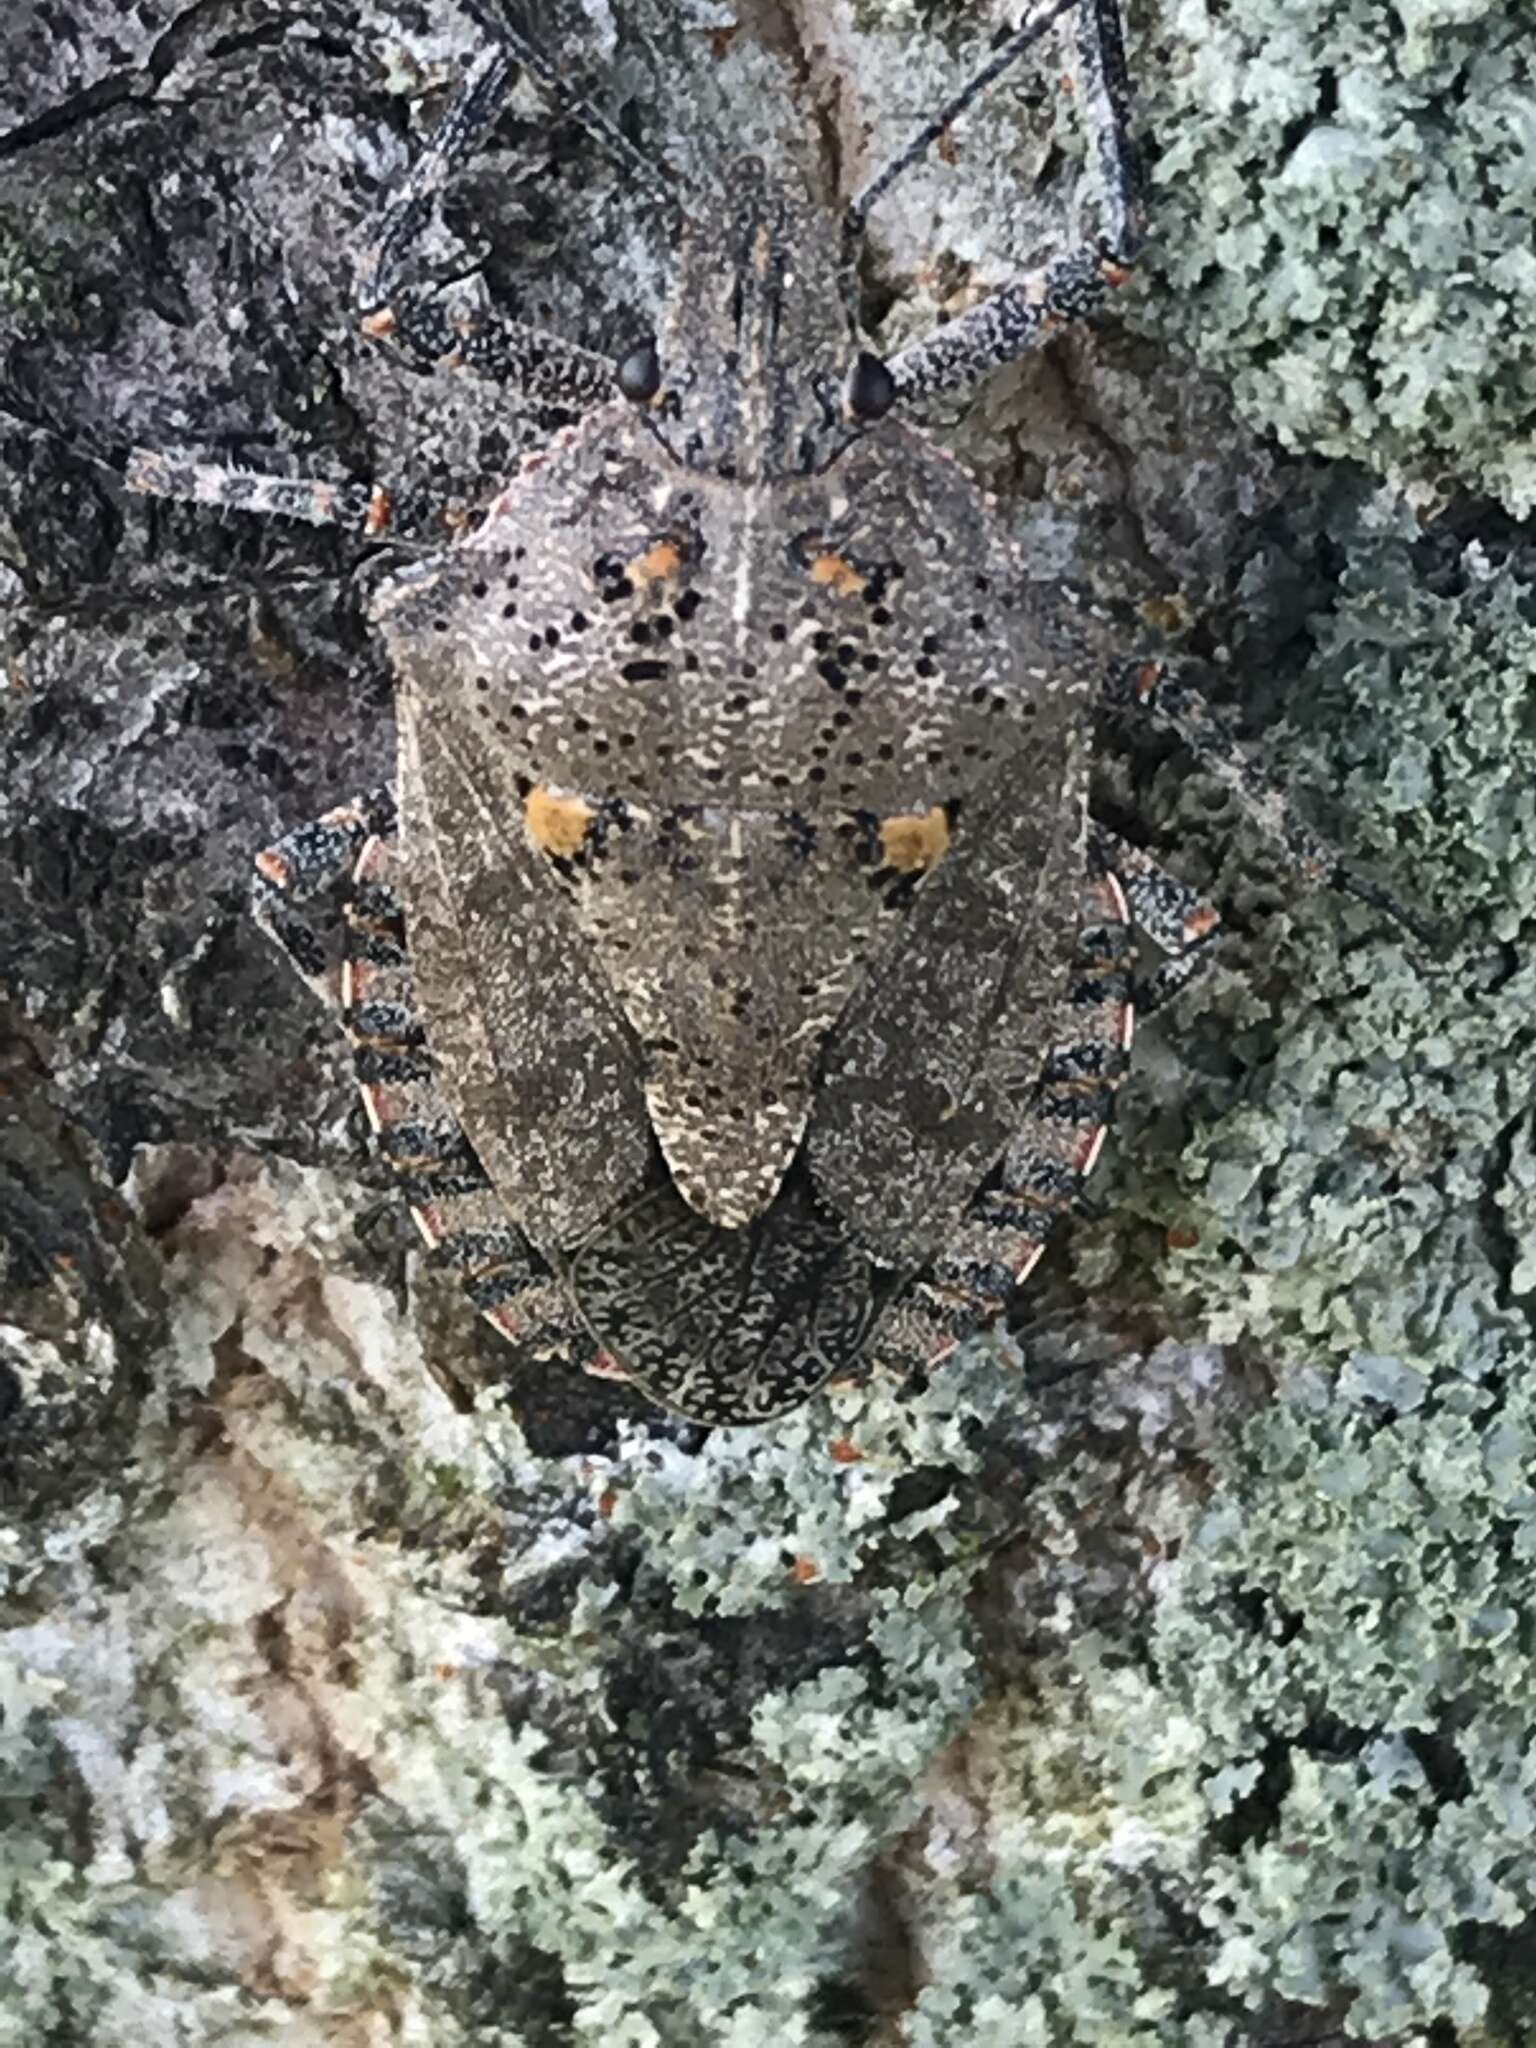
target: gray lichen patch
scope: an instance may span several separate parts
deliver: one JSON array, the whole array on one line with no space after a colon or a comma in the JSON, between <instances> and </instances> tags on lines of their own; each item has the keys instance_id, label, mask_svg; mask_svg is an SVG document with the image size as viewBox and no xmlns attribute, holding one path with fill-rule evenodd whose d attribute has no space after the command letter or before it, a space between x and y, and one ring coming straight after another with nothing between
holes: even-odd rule
<instances>
[{"instance_id":1,"label":"gray lichen patch","mask_svg":"<svg viewBox=\"0 0 1536 2048\"><path fill-rule=\"evenodd\" d=\"M1188 348L1205 368L1229 379L1241 410L1294 449L1357 460L1414 488L1432 505L1465 488L1498 497L1519 515L1535 505L1536 267L1529 232L1536 196L1529 8L1480 4L1388 10L1336 0L1258 0L1237 10L1197 4L1171 9L1164 31L1142 44L1144 102L1156 144L1152 191L1157 232L1147 263L1154 289L1135 301L1133 318Z\"/></svg>"}]
</instances>

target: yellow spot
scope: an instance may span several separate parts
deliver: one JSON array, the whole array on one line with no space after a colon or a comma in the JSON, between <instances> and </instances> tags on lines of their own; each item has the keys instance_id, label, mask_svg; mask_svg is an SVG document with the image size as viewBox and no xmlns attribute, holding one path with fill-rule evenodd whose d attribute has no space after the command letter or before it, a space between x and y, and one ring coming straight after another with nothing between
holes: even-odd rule
<instances>
[{"instance_id":1,"label":"yellow spot","mask_svg":"<svg viewBox=\"0 0 1536 2048\"><path fill-rule=\"evenodd\" d=\"M580 850L589 824L596 813L581 797L557 795L541 784L535 787L525 799L525 824L532 839L546 852L557 857L570 858Z\"/></svg>"},{"instance_id":2,"label":"yellow spot","mask_svg":"<svg viewBox=\"0 0 1536 2048\"><path fill-rule=\"evenodd\" d=\"M1192 618L1191 608L1180 592L1172 592L1145 600L1137 607L1140 615L1148 625L1158 630L1171 633L1181 632L1190 625Z\"/></svg>"},{"instance_id":3,"label":"yellow spot","mask_svg":"<svg viewBox=\"0 0 1536 2048\"><path fill-rule=\"evenodd\" d=\"M810 574L813 582L829 588L838 596L855 596L866 588L868 579L846 558L834 551L828 550L817 555L810 564Z\"/></svg>"},{"instance_id":4,"label":"yellow spot","mask_svg":"<svg viewBox=\"0 0 1536 2048\"><path fill-rule=\"evenodd\" d=\"M626 565L627 574L637 586L668 580L678 575L682 567L682 551L675 541L668 538L655 542L644 552Z\"/></svg>"},{"instance_id":5,"label":"yellow spot","mask_svg":"<svg viewBox=\"0 0 1536 2048\"><path fill-rule=\"evenodd\" d=\"M897 814L882 821L880 829L885 865L904 871L926 870L936 864L948 849L950 838L948 819L942 806L934 806L925 814Z\"/></svg>"}]
</instances>

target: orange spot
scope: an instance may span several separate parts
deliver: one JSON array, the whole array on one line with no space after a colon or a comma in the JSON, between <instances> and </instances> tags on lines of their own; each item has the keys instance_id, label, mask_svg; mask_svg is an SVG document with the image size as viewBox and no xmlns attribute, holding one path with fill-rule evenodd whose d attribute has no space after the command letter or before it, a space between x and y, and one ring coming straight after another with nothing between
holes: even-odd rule
<instances>
[{"instance_id":1,"label":"orange spot","mask_svg":"<svg viewBox=\"0 0 1536 2048\"><path fill-rule=\"evenodd\" d=\"M255 857L254 865L263 878L279 887L286 888L291 880L291 870L287 862L272 849L265 849Z\"/></svg>"},{"instance_id":2,"label":"orange spot","mask_svg":"<svg viewBox=\"0 0 1536 2048\"><path fill-rule=\"evenodd\" d=\"M1139 694L1146 698L1157 688L1163 673L1162 663L1150 661L1141 665L1137 672L1136 683Z\"/></svg>"},{"instance_id":3,"label":"orange spot","mask_svg":"<svg viewBox=\"0 0 1536 2048\"><path fill-rule=\"evenodd\" d=\"M950 841L949 823L942 806L932 806L926 814L898 814L882 820L880 831L885 864L902 871L921 871L932 867L947 851Z\"/></svg>"},{"instance_id":4,"label":"orange spot","mask_svg":"<svg viewBox=\"0 0 1536 2048\"><path fill-rule=\"evenodd\" d=\"M385 338L396 330L397 317L392 307L387 305L367 314L360 321L360 331L371 338Z\"/></svg>"},{"instance_id":5,"label":"orange spot","mask_svg":"<svg viewBox=\"0 0 1536 2048\"><path fill-rule=\"evenodd\" d=\"M545 851L555 857L571 858L581 849L589 823L596 813L581 797L556 795L543 784L534 787L525 800L525 823L530 836Z\"/></svg>"},{"instance_id":6,"label":"orange spot","mask_svg":"<svg viewBox=\"0 0 1536 2048\"><path fill-rule=\"evenodd\" d=\"M453 1663L445 1661L441 1661L434 1664L432 1668L434 1676L440 1680L446 1681L458 1677L460 1667Z\"/></svg>"},{"instance_id":7,"label":"orange spot","mask_svg":"<svg viewBox=\"0 0 1536 2048\"><path fill-rule=\"evenodd\" d=\"M817 554L810 566L810 574L813 582L831 589L838 596L856 595L866 588L868 579L845 557L831 550Z\"/></svg>"},{"instance_id":8,"label":"orange spot","mask_svg":"<svg viewBox=\"0 0 1536 2048\"><path fill-rule=\"evenodd\" d=\"M862 1452L853 1441L845 1437L832 1440L828 1447L831 1456L837 1463L848 1464L862 1461Z\"/></svg>"},{"instance_id":9,"label":"orange spot","mask_svg":"<svg viewBox=\"0 0 1536 2048\"><path fill-rule=\"evenodd\" d=\"M620 1497L619 1490L608 1486L599 1496L596 1504L599 1514L609 1518L614 1512Z\"/></svg>"},{"instance_id":10,"label":"orange spot","mask_svg":"<svg viewBox=\"0 0 1536 2048\"><path fill-rule=\"evenodd\" d=\"M667 538L656 542L625 566L632 581L641 586L674 578L679 574L683 564L682 550L674 540Z\"/></svg>"},{"instance_id":11,"label":"orange spot","mask_svg":"<svg viewBox=\"0 0 1536 2048\"><path fill-rule=\"evenodd\" d=\"M1220 915L1216 910L1208 906L1203 906L1186 920L1184 928L1186 938L1194 940L1205 936L1220 924Z\"/></svg>"},{"instance_id":12,"label":"orange spot","mask_svg":"<svg viewBox=\"0 0 1536 2048\"><path fill-rule=\"evenodd\" d=\"M387 530L392 518L393 506L391 494L382 486L375 486L371 494L364 521L364 532L370 536Z\"/></svg>"},{"instance_id":13,"label":"orange spot","mask_svg":"<svg viewBox=\"0 0 1536 2048\"><path fill-rule=\"evenodd\" d=\"M1185 1227L1170 1227L1165 1235L1168 1248L1176 1250L1189 1250L1195 1248L1200 1242L1198 1231Z\"/></svg>"},{"instance_id":14,"label":"orange spot","mask_svg":"<svg viewBox=\"0 0 1536 2048\"><path fill-rule=\"evenodd\" d=\"M792 1565L790 1575L798 1584L812 1584L821 1577L820 1567L813 1558L802 1555L796 1557Z\"/></svg>"},{"instance_id":15,"label":"orange spot","mask_svg":"<svg viewBox=\"0 0 1536 2048\"><path fill-rule=\"evenodd\" d=\"M1117 287L1124 283L1131 273L1128 266L1106 258L1099 264L1100 277L1111 287Z\"/></svg>"}]
</instances>

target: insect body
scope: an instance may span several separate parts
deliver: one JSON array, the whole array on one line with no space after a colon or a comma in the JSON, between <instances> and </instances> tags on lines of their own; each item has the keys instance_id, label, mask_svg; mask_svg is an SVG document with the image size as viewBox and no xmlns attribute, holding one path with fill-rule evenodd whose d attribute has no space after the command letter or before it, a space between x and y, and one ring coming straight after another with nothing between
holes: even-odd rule
<instances>
[{"instance_id":1,"label":"insect body","mask_svg":"<svg viewBox=\"0 0 1536 2048\"><path fill-rule=\"evenodd\" d=\"M901 402L970 378L1098 303L1135 251L1135 177L1113 0L1080 0L1081 68L1106 190L1106 232L885 364L866 351L848 308L842 242L807 200L749 161L685 249L666 327L618 367L508 322L457 321L404 277L403 252L449 168L493 113L506 60L480 65L387 220L364 279L365 326L430 362L454 351L582 415L507 485L471 536L385 585L374 609L398 678L399 786L290 835L258 860L256 914L316 986L327 987L327 956L294 905L344 868L353 875L342 1005L369 1114L428 1241L503 1333L529 1352L564 1347L705 1422L760 1421L873 1356L903 1368L931 1362L1006 1301L1092 1166L1130 1042L1132 917L1173 955L1153 993L1188 979L1215 928L1214 912L1087 819L1087 718L1101 679L1076 637L1053 623L985 494L899 414ZM139 457L140 488L218 499L219 478ZM379 523L377 496L340 507L274 483L268 507ZM1118 671L1122 691L1171 694L1155 668Z\"/></svg>"}]
</instances>

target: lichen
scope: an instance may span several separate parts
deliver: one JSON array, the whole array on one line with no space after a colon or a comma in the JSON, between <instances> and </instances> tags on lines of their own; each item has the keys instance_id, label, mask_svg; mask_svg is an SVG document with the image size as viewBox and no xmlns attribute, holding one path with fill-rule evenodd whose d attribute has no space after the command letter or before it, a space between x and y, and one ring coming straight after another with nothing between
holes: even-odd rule
<instances>
[{"instance_id":1,"label":"lichen","mask_svg":"<svg viewBox=\"0 0 1536 2048\"><path fill-rule=\"evenodd\" d=\"M1536 262L1529 240L1536 200L1536 96L1527 59L1531 14L1486 0L1388 10L1352 0L1254 0L1240 8L1175 0L1139 48L1143 107L1156 144L1147 290L1132 314L1228 383L1242 412L1296 450L1358 460L1417 489L1427 503L1466 487L1500 497L1519 514L1536 505L1536 452L1529 426L1536 395Z\"/></svg>"}]
</instances>

